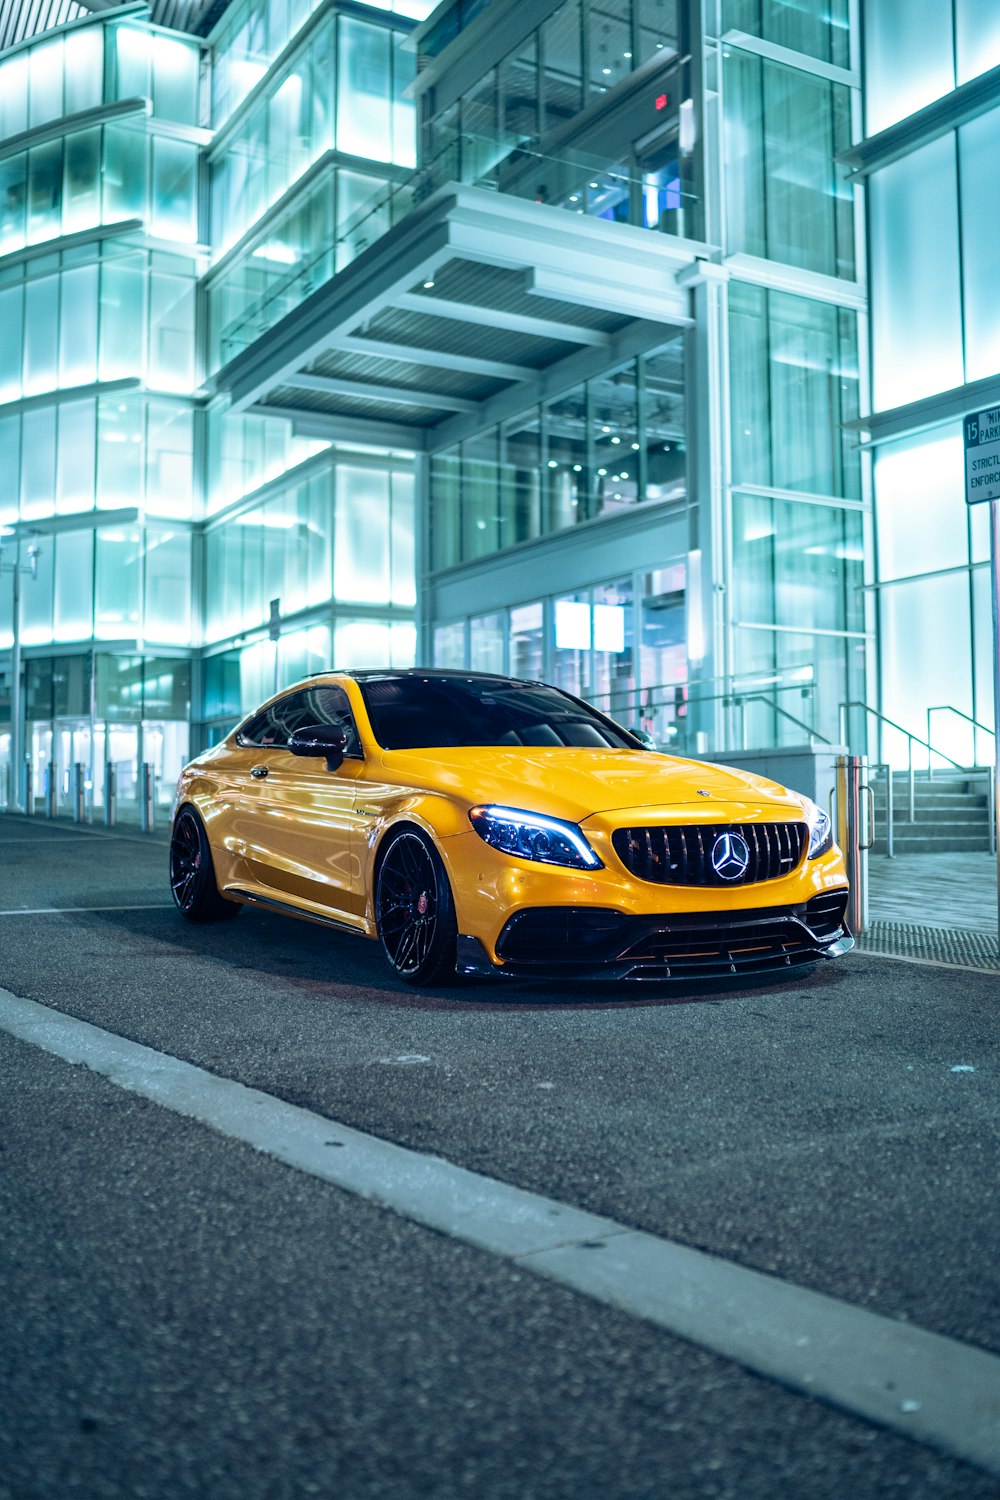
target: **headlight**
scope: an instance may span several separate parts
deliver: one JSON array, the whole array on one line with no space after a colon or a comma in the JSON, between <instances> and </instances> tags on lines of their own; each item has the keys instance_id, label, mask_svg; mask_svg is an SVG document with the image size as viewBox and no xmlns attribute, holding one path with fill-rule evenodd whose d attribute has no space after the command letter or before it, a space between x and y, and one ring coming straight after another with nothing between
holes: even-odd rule
<instances>
[{"instance_id":1,"label":"headlight","mask_svg":"<svg viewBox=\"0 0 1000 1500\"><path fill-rule=\"evenodd\" d=\"M815 858L824 853L831 847L833 840L831 821L827 813L806 798L805 811L810 834L808 858Z\"/></svg>"},{"instance_id":2,"label":"headlight","mask_svg":"<svg viewBox=\"0 0 1000 1500\"><path fill-rule=\"evenodd\" d=\"M498 805L474 806L469 813L470 821L478 834L491 846L511 855L534 861L577 868L594 869L602 867L602 863L576 825L533 812Z\"/></svg>"}]
</instances>

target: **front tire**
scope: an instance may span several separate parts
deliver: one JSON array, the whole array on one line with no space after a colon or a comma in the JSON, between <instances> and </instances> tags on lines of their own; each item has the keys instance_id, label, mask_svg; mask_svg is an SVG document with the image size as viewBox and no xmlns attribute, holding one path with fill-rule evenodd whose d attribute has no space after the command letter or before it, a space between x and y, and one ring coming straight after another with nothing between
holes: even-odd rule
<instances>
[{"instance_id":1,"label":"front tire","mask_svg":"<svg viewBox=\"0 0 1000 1500\"><path fill-rule=\"evenodd\" d=\"M412 985L423 986L455 979L457 925L453 896L442 861L430 840L416 828L407 828L391 836L378 868L375 895L375 912L380 942L386 959L399 978Z\"/></svg>"},{"instance_id":2,"label":"front tire","mask_svg":"<svg viewBox=\"0 0 1000 1500\"><path fill-rule=\"evenodd\" d=\"M218 890L210 848L202 820L194 809L188 805L179 812L173 826L170 847L170 882L173 898L183 916L189 921L201 923L235 918L241 910L240 904L225 899Z\"/></svg>"}]
</instances>

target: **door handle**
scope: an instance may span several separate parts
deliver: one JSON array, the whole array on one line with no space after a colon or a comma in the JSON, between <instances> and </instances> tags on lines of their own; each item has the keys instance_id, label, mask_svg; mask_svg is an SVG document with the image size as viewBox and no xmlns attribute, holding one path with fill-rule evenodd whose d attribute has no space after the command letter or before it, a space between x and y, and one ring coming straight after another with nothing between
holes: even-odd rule
<instances>
[{"instance_id":1,"label":"door handle","mask_svg":"<svg viewBox=\"0 0 1000 1500\"><path fill-rule=\"evenodd\" d=\"M268 774L268 768L265 764L252 767L251 774L254 778L261 779L266 778Z\"/></svg>"}]
</instances>

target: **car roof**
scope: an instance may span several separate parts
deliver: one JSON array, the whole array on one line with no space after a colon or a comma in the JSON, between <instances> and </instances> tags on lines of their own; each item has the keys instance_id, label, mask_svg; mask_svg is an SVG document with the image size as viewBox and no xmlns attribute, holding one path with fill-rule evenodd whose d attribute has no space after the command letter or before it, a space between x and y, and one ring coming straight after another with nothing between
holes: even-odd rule
<instances>
[{"instance_id":1,"label":"car roof","mask_svg":"<svg viewBox=\"0 0 1000 1500\"><path fill-rule=\"evenodd\" d=\"M331 676L345 677L357 682L405 680L470 681L515 685L543 685L536 679L513 678L502 674L494 674L461 669L427 668L340 670L332 668L311 675L310 681Z\"/></svg>"}]
</instances>

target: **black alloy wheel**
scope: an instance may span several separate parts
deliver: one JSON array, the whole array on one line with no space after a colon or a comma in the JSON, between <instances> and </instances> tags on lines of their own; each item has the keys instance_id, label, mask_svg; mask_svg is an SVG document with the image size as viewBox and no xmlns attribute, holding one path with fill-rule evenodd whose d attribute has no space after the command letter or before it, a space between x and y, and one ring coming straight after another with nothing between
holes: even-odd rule
<instances>
[{"instance_id":1,"label":"black alloy wheel","mask_svg":"<svg viewBox=\"0 0 1000 1500\"><path fill-rule=\"evenodd\" d=\"M240 904L225 899L218 890L210 849L202 821L192 807L185 807L178 814L172 830L169 867L171 891L175 902L184 917L193 922L207 922L232 918L238 915L241 909Z\"/></svg>"},{"instance_id":2,"label":"black alloy wheel","mask_svg":"<svg viewBox=\"0 0 1000 1500\"><path fill-rule=\"evenodd\" d=\"M408 983L421 986L455 978L457 925L451 889L442 862L428 839L418 830L409 828L392 836L378 869L375 904L378 932L384 954L397 975Z\"/></svg>"}]
</instances>

